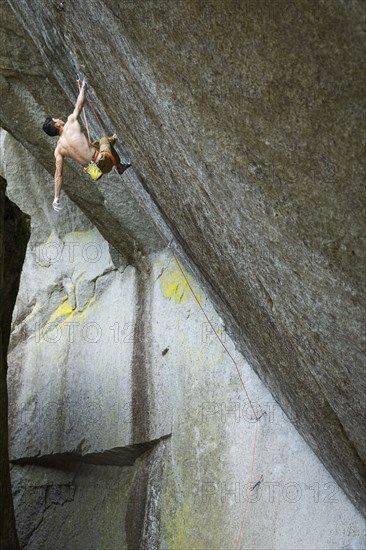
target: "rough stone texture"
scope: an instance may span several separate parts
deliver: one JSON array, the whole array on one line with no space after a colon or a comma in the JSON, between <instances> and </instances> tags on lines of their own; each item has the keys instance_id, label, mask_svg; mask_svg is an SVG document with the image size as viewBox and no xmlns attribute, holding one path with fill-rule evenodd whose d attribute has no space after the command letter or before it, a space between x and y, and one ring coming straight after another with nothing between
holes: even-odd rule
<instances>
[{"instance_id":1,"label":"rough stone texture","mask_svg":"<svg viewBox=\"0 0 366 550\"><path fill-rule=\"evenodd\" d=\"M240 548L300 549L363 548L366 541L366 528L362 518L298 433L233 344L203 289L189 275L185 280L169 248L140 257L138 267L116 267L104 239L72 202L65 199L66 213L48 216L51 192L47 190L48 173L13 138L2 131L0 142L0 173L7 178L9 197L31 213L32 229L13 318L9 357L12 477L16 515L22 549L116 550L120 548L221 550L234 547L238 539ZM233 364L214 334L191 292L189 284L234 358L258 415L262 414L256 438L252 412ZM248 496L251 500L243 526L240 530ZM250 490L262 474L265 478L258 489ZM14 158L24 179L20 180L14 168Z\"/></svg>"},{"instance_id":2,"label":"rough stone texture","mask_svg":"<svg viewBox=\"0 0 366 550\"><path fill-rule=\"evenodd\" d=\"M0 520L0 547L5 550L15 550L19 548L16 531L11 489L9 470L8 437L8 405L7 374L7 355L11 329L11 318L18 291L21 272L30 233L30 226L28 217L5 195L6 181L0 177L0 283L1 305L0 315L1 319L0 332L0 491L1 497Z\"/></svg>"},{"instance_id":3,"label":"rough stone texture","mask_svg":"<svg viewBox=\"0 0 366 550\"><path fill-rule=\"evenodd\" d=\"M30 550L46 549L51 547L56 550L109 549L125 548L125 527L126 499L134 470L130 468L120 468L100 466L65 464L63 469L54 469L38 466L12 467L12 482L16 509L22 511L23 516L18 528L21 547Z\"/></svg>"},{"instance_id":4,"label":"rough stone texture","mask_svg":"<svg viewBox=\"0 0 366 550\"><path fill-rule=\"evenodd\" d=\"M165 451L166 447L164 443L161 443L145 457L145 460L140 462L134 478L130 493L126 515L126 523L129 527L127 531L127 542L128 548L138 548L142 550L147 550L151 548L159 548L161 539L160 536L160 522L162 491L162 480L164 476Z\"/></svg>"},{"instance_id":5,"label":"rough stone texture","mask_svg":"<svg viewBox=\"0 0 366 550\"><path fill-rule=\"evenodd\" d=\"M2 122L51 172L53 163L49 141L37 128L44 113L66 115L75 96L71 55L89 81L106 124L120 134L144 186L150 193L175 235L208 284L229 328L259 374L293 418L303 435L358 506L365 512L365 441L363 437L365 384L362 368L364 298L361 287L365 255L361 156L364 113L362 67L365 60L364 35L364 5L361 1L337 2L298 0L291 2L179 2L155 1L123 3L123 14L114 2L92 0L86 4L80 0L65 3L16 0L10 3L16 15L16 36L8 6L4 5L6 35L4 41ZM113 246L133 263L134 241L146 249L151 231L136 230L133 217L126 217L127 189L105 181L100 186L80 185L66 172L65 189ZM32 51L33 64L24 63L24 49ZM23 22L27 32L17 29ZM92 131L100 132L94 121Z\"/></svg>"},{"instance_id":6,"label":"rough stone texture","mask_svg":"<svg viewBox=\"0 0 366 550\"><path fill-rule=\"evenodd\" d=\"M9 181L8 194L32 216L32 234L24 267L12 331L9 359L13 366L9 373L11 428L12 426L11 458L58 456L62 451L67 458L85 456L88 463L96 453L126 454L126 464L130 462L130 445L136 445L135 458L150 446L138 448L138 444L156 440L169 434L170 427L155 415L155 426L144 427L151 413L147 408L146 392L135 379L139 375L144 381L149 363L142 350L149 347L150 341L146 329L137 335L136 330L144 326L143 320L149 317L146 307L146 284L138 281L149 279L149 271L144 273L132 267L117 268L113 263L108 244L80 212L46 223L43 213L49 209L48 195L37 194L37 187L47 183L47 174L27 153L22 146L3 133L3 152L0 164ZM17 172L25 172L25 167L29 168L20 186ZM19 170L15 172L12 159L16 159ZM135 340L139 342L138 346L132 345Z\"/></svg>"},{"instance_id":7,"label":"rough stone texture","mask_svg":"<svg viewBox=\"0 0 366 550\"><path fill-rule=\"evenodd\" d=\"M210 432L207 421L195 431L192 417L183 422L181 437L174 436L179 417L205 402L199 387L216 387L222 368L195 338L189 346L180 340L182 327L192 327L193 317L182 317L177 329L176 312L168 316L153 281L168 262L158 253L163 243L127 189L135 186L168 241L172 233L209 293L237 344L328 469L361 511L365 512L364 376L362 371L364 295L362 291L365 254L361 152L364 141L363 127L364 4L358 1L336 2L297 0L293 2L124 2L122 12L116 3L74 0L68 3L15 0L2 4L3 28L1 71L1 124L37 158L36 170L46 169L51 175L29 180L23 196L17 189L17 203L25 200L30 209L42 202L42 212L33 230L43 248L54 226L60 224L52 239L64 249L79 224L88 229L102 246L101 234L112 248L97 268L99 275L112 263L113 269L92 309L87 305L96 275L92 268L79 288L79 303L89 315L95 307L108 327L108 315L101 312L104 299L115 322L118 306L110 301L117 289L127 306L120 313L141 320L133 335L143 343L124 352L123 370L133 426L114 434L94 426L86 436L95 451L159 439L172 431L171 467L167 467L162 501L161 547L183 543L185 547L235 544L235 535L240 522L238 502L217 498L223 483L242 480L243 459L249 471L250 457L235 450L233 426L215 421ZM71 55L92 86L92 95L109 129L118 132L139 176L111 177L94 187L70 164L65 172L65 191L94 225L79 217L65 196L65 208L58 220L50 209L53 166L52 142L37 129L45 114L67 115L75 98ZM362 546L364 533L358 520L340 527L337 514L326 501L320 513L303 498L290 509L282 503L269 503L262 523L262 500L242 543L260 548ZM261 441L260 465L273 482L299 478L315 492L320 466L288 425ZM69 348L55 345L55 371L45 377L45 397L55 376L56 403L63 403L62 380L72 395L96 398L95 378L83 389L80 383L88 380L87 360L81 361L81 378L71 384L78 347L71 354L68 374L62 356ZM64 301L79 315L71 265L66 269L51 269L43 304L55 282L54 302L47 302L44 313L52 315ZM39 445L42 452L68 452L81 442L82 422L68 432L55 412L54 420L65 441L55 440L51 422L44 422L45 442L41 433L34 444L26 436L27 446ZM31 344L14 332L13 364L24 362L24 383L30 384L32 369ZM228 364L220 394L214 396L211 414L220 418L220 405L234 402ZM194 494L202 481L214 496L208 522L197 518L202 503ZM103 403L118 377L115 363L100 392ZM14 178L19 167L12 143L6 149ZM159 326L157 310L162 328L159 351L152 351ZM211 450L229 449L221 461L210 456ZM241 443L254 434L244 428L236 436ZM166 339L174 326L179 349ZM176 412L169 422L163 415L173 407ZM39 362L45 372L45 342ZM115 358L106 341L102 353ZM25 297L24 320L32 302ZM28 319L22 329L35 331ZM203 367L202 357L216 368ZM27 272L37 279L38 267ZM12 383L19 404L23 398ZM166 366L180 365L179 374ZM186 456L192 442L194 457ZM229 441L218 436L221 427ZM40 287L35 279L33 297ZM93 121L93 133L101 132Z\"/></svg>"}]
</instances>

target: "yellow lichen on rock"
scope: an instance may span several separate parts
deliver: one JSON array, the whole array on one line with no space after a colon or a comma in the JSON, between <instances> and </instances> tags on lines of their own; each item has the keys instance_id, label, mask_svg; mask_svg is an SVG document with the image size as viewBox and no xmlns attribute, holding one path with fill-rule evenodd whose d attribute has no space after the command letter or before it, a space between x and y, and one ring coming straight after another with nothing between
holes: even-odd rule
<instances>
[{"instance_id":1,"label":"yellow lichen on rock","mask_svg":"<svg viewBox=\"0 0 366 550\"><path fill-rule=\"evenodd\" d=\"M195 289L192 278L184 271L184 275L178 266L176 265L169 266L164 270L160 278L160 285L163 295L167 298L172 299L179 304L186 304L194 297L191 288L192 288L198 301L201 302L201 293Z\"/></svg>"},{"instance_id":2,"label":"yellow lichen on rock","mask_svg":"<svg viewBox=\"0 0 366 550\"><path fill-rule=\"evenodd\" d=\"M66 298L57 308L52 314L48 320L46 324L46 326L52 323L56 323L58 319L65 318L61 321L63 322L69 317L73 315L74 311L71 307L70 302L68 298Z\"/></svg>"}]
</instances>

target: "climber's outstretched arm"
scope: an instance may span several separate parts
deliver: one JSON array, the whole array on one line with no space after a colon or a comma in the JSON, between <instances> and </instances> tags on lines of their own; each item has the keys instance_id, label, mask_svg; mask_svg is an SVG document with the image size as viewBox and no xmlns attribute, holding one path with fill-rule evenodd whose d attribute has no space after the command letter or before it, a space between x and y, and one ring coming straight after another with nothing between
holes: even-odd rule
<instances>
[{"instance_id":1,"label":"climber's outstretched arm","mask_svg":"<svg viewBox=\"0 0 366 550\"><path fill-rule=\"evenodd\" d=\"M78 97L75 106L74 110L71 116L71 117L78 118L79 115L83 107L85 98L86 84L85 80L83 80Z\"/></svg>"},{"instance_id":2,"label":"climber's outstretched arm","mask_svg":"<svg viewBox=\"0 0 366 550\"><path fill-rule=\"evenodd\" d=\"M55 211L61 210L60 203L60 198L62 183L62 173L64 158L61 154L56 151L55 150L56 165L56 169L54 178L55 186L55 197L52 205Z\"/></svg>"}]
</instances>

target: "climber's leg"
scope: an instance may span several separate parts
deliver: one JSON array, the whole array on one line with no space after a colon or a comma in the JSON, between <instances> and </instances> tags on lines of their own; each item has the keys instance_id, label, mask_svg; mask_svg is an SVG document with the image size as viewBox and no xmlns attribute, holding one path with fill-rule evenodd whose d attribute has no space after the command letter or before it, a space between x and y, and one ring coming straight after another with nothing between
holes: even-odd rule
<instances>
[{"instance_id":1,"label":"climber's leg","mask_svg":"<svg viewBox=\"0 0 366 550\"><path fill-rule=\"evenodd\" d=\"M106 151L112 154L119 161L119 159L118 155L113 146L116 140L113 135L113 137L103 137L99 140L100 146L99 150L102 152Z\"/></svg>"},{"instance_id":2,"label":"climber's leg","mask_svg":"<svg viewBox=\"0 0 366 550\"><path fill-rule=\"evenodd\" d=\"M122 163L120 162L120 158L113 146L116 140L117 140L117 136L113 135L112 138L108 138L110 146L110 152L118 162L116 165L116 169L119 174L122 175L126 169L127 169L132 165L129 163Z\"/></svg>"},{"instance_id":3,"label":"climber's leg","mask_svg":"<svg viewBox=\"0 0 366 550\"><path fill-rule=\"evenodd\" d=\"M117 163L116 165L116 169L119 174L123 174L125 170L131 166L131 163L121 163L120 158L117 152L114 147L114 145L117 140L117 136L115 134L110 137L104 137L99 140L100 145L99 149L100 153L107 152L113 155ZM105 155L102 159L98 161L98 165L105 174L112 170L113 164L110 158Z\"/></svg>"},{"instance_id":4,"label":"climber's leg","mask_svg":"<svg viewBox=\"0 0 366 550\"><path fill-rule=\"evenodd\" d=\"M118 139L116 134L112 135L114 136L106 136L100 139L101 143L103 139L103 143L108 143L113 146Z\"/></svg>"}]
</instances>

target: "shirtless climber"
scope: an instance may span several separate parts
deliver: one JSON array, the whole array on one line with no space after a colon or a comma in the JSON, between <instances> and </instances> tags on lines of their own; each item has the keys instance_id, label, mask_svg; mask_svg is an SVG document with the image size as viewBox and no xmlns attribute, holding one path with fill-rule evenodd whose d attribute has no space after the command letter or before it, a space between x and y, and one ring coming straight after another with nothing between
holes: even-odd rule
<instances>
[{"instance_id":1,"label":"shirtless climber","mask_svg":"<svg viewBox=\"0 0 366 550\"><path fill-rule=\"evenodd\" d=\"M70 158L81 164L94 180L98 179L103 175L109 173L115 165L118 174L123 174L124 171L132 165L129 163L121 163L118 155L113 146L117 139L116 135L109 137L104 137L90 144L85 135L82 133L80 125L77 119L83 107L85 96L86 84L83 80L73 113L69 116L66 123L59 119L47 117L43 125L43 130L50 136L59 136L58 142L55 151L56 166L55 177L55 197L52 205L55 211L61 210L60 203L60 198L62 183L62 173L64 158Z\"/></svg>"}]
</instances>

